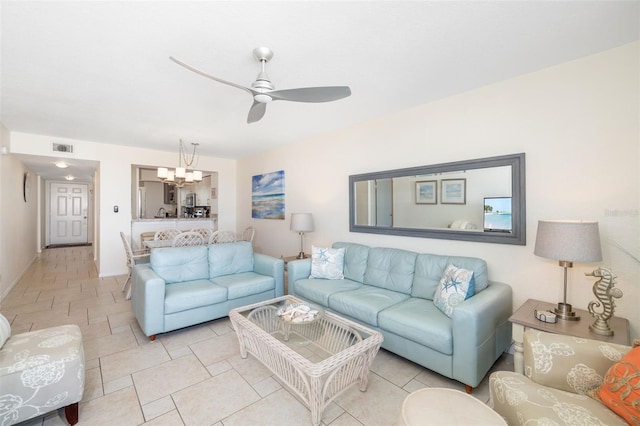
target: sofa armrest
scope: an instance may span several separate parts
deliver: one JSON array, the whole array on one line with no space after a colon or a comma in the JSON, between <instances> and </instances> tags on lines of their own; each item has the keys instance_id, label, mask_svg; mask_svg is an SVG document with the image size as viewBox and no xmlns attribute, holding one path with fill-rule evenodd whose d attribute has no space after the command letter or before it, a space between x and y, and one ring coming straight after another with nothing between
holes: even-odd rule
<instances>
[{"instance_id":1,"label":"sofa armrest","mask_svg":"<svg viewBox=\"0 0 640 426\"><path fill-rule=\"evenodd\" d=\"M279 297L284 295L284 261L261 253L254 253L254 272L264 275L270 276L275 279L275 297Z\"/></svg>"},{"instance_id":2,"label":"sofa armrest","mask_svg":"<svg viewBox=\"0 0 640 426\"><path fill-rule=\"evenodd\" d=\"M138 322L145 335L150 336L164 332L164 317L165 281L152 270L150 264L140 264L134 266L132 272L132 283L131 306Z\"/></svg>"},{"instance_id":3,"label":"sofa armrest","mask_svg":"<svg viewBox=\"0 0 640 426\"><path fill-rule=\"evenodd\" d=\"M495 282L490 282L488 287L463 302L455 308L452 317L453 351L453 366L454 378L470 386L475 387L480 383L488 371L498 358L511 344L511 324L507 321L512 313L512 288L507 284Z\"/></svg>"},{"instance_id":4,"label":"sofa armrest","mask_svg":"<svg viewBox=\"0 0 640 426\"><path fill-rule=\"evenodd\" d=\"M529 328L524 335L524 351L525 375L538 384L574 393L583 394L589 390L600 385L604 376L613 363L618 360L631 349L631 347L594 340L544 332Z\"/></svg>"},{"instance_id":5,"label":"sofa armrest","mask_svg":"<svg viewBox=\"0 0 640 426\"><path fill-rule=\"evenodd\" d=\"M287 266L288 276L288 293L295 296L295 282L301 279L306 279L310 277L311 271L311 261L310 257L305 259L296 260L288 262Z\"/></svg>"}]
</instances>

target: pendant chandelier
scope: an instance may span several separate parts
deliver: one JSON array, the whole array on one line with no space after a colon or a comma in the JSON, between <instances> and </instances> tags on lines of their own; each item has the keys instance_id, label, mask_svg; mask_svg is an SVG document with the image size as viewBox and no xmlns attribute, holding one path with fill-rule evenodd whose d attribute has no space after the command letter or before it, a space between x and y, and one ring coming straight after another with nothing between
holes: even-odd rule
<instances>
[{"instance_id":1,"label":"pendant chandelier","mask_svg":"<svg viewBox=\"0 0 640 426\"><path fill-rule=\"evenodd\" d=\"M157 177L159 178L165 183L181 188L189 184L202 181L202 171L198 170L188 170L193 164L195 159L196 167L198 158L196 155L196 150L199 145L198 143L190 143L193 147L192 153L189 157L185 152L184 142L180 139L179 146L179 163L175 170L163 167L157 167Z\"/></svg>"}]
</instances>

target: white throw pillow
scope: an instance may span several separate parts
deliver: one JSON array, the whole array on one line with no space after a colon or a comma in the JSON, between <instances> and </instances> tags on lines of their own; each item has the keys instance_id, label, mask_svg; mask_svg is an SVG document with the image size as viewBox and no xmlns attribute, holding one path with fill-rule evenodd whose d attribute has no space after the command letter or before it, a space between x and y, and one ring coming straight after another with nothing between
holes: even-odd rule
<instances>
[{"instance_id":1,"label":"white throw pillow","mask_svg":"<svg viewBox=\"0 0 640 426\"><path fill-rule=\"evenodd\" d=\"M344 277L343 273L345 248L340 248L336 249L332 248L323 248L312 246L312 257L311 274L309 278L336 279L343 279Z\"/></svg>"},{"instance_id":2,"label":"white throw pillow","mask_svg":"<svg viewBox=\"0 0 640 426\"><path fill-rule=\"evenodd\" d=\"M473 271L455 267L453 264L449 264L445 270L434 296L434 303L446 316L451 317L456 306L463 301L470 297L474 294L475 281Z\"/></svg>"},{"instance_id":3,"label":"white throw pillow","mask_svg":"<svg viewBox=\"0 0 640 426\"><path fill-rule=\"evenodd\" d=\"M9 338L11 335L11 327L9 322L1 313L0 316L0 348L2 348L4 344Z\"/></svg>"}]
</instances>

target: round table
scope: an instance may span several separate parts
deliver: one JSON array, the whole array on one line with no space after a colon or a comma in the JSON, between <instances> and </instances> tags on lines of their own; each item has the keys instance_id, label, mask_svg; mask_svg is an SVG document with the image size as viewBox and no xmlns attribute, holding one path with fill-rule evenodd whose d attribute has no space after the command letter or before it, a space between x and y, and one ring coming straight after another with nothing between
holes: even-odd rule
<instances>
[{"instance_id":1,"label":"round table","mask_svg":"<svg viewBox=\"0 0 640 426\"><path fill-rule=\"evenodd\" d=\"M445 388L423 388L408 395L404 400L398 424L405 426L419 426L427 424L438 425L458 425L462 426L473 425L507 425L504 419L489 407L474 397L463 392Z\"/></svg>"}]
</instances>

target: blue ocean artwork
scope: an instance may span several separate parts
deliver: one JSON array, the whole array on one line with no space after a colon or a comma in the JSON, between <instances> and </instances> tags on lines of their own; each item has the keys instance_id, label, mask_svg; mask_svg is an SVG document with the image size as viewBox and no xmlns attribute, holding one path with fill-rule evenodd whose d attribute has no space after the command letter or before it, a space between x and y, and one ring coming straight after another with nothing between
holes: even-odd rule
<instances>
[{"instance_id":1,"label":"blue ocean artwork","mask_svg":"<svg viewBox=\"0 0 640 426\"><path fill-rule=\"evenodd\" d=\"M284 170L280 171L252 176L252 218L267 219L277 219L284 220L285 218Z\"/></svg>"}]
</instances>

